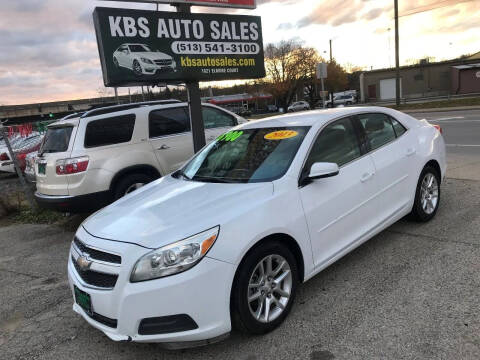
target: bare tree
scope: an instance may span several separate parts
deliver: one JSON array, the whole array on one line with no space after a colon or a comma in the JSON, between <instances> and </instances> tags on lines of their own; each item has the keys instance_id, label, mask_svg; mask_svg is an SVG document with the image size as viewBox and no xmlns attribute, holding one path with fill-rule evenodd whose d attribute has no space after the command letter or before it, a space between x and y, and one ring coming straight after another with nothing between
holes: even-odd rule
<instances>
[{"instance_id":1,"label":"bare tree","mask_svg":"<svg viewBox=\"0 0 480 360\"><path fill-rule=\"evenodd\" d=\"M265 51L265 57L266 79L264 84L267 91L271 93L273 97L277 100L277 104L286 109L292 101L299 86L302 76L302 60L299 54L300 45L293 41L283 41L277 44L267 44Z\"/></svg>"}]
</instances>

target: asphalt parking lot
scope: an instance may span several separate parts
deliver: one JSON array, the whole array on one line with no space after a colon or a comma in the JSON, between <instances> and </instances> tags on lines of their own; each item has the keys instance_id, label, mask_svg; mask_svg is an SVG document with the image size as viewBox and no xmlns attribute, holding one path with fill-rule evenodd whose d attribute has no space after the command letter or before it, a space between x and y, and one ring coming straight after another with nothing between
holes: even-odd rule
<instances>
[{"instance_id":1,"label":"asphalt parking lot","mask_svg":"<svg viewBox=\"0 0 480 360\"><path fill-rule=\"evenodd\" d=\"M71 310L73 300L66 279L67 256L73 233L51 225L15 225L0 228L0 359L276 359L306 359L319 360L342 359L480 359L480 146L457 146L477 144L478 137L468 137L476 129L480 130L480 112L461 119L454 112L443 114L417 114L442 125L445 131L449 168L442 190L441 204L435 219L425 225L402 220L339 261L302 286L291 314L280 328L266 336L252 337L234 333L226 341L205 347L178 351L167 351L155 344L116 343L90 326ZM469 120L465 129L460 120Z\"/></svg>"}]
</instances>

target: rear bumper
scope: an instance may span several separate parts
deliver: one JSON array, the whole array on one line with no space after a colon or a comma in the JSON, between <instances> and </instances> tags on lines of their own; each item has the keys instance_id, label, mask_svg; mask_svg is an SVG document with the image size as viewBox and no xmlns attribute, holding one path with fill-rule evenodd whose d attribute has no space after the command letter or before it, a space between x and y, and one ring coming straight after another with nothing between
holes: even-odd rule
<instances>
[{"instance_id":1,"label":"rear bumper","mask_svg":"<svg viewBox=\"0 0 480 360\"><path fill-rule=\"evenodd\" d=\"M35 198L39 206L42 208L63 212L79 213L84 212L89 212L97 210L111 203L113 199L110 191L99 192L77 196L66 196L62 195L58 196L48 195L42 194L38 192L35 193Z\"/></svg>"}]
</instances>

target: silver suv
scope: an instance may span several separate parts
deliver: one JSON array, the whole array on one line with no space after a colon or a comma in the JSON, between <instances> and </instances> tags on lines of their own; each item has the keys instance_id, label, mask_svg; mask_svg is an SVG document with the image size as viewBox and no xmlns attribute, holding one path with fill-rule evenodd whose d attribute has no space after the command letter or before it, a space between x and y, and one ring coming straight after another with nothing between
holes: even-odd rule
<instances>
[{"instance_id":1,"label":"silver suv","mask_svg":"<svg viewBox=\"0 0 480 360\"><path fill-rule=\"evenodd\" d=\"M174 171L193 155L193 144L187 103L172 100L168 101L120 105L92 110L78 117L61 120L49 126L35 164L35 174L37 186L36 199L40 206L66 212L79 212L96 210L156 179ZM203 104L202 108L207 144L230 128L246 121L239 116L211 104Z\"/></svg>"}]
</instances>

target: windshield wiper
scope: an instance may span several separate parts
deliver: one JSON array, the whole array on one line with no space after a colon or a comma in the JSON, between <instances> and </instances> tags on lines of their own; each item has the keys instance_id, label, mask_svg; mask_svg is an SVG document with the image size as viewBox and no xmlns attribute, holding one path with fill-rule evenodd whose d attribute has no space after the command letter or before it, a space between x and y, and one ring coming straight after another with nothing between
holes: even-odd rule
<instances>
[{"instance_id":1,"label":"windshield wiper","mask_svg":"<svg viewBox=\"0 0 480 360\"><path fill-rule=\"evenodd\" d=\"M247 181L242 181L242 179L230 179L219 177L214 177L202 176L194 175L191 180L198 180L203 182L222 183L232 183L245 182Z\"/></svg>"}]
</instances>

